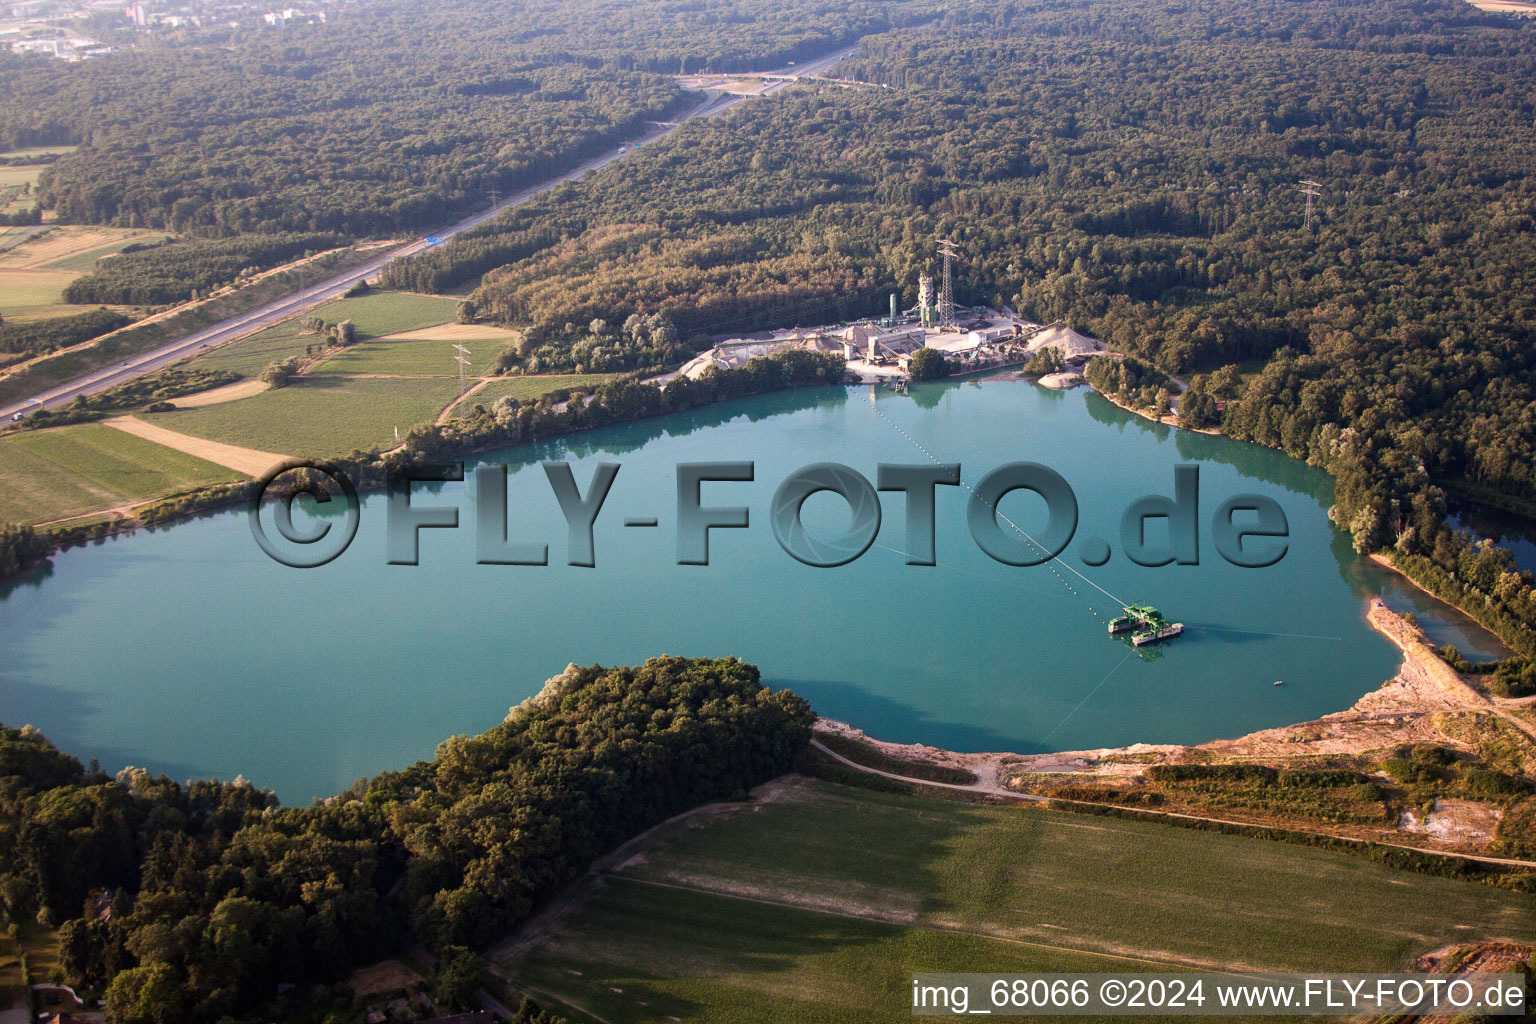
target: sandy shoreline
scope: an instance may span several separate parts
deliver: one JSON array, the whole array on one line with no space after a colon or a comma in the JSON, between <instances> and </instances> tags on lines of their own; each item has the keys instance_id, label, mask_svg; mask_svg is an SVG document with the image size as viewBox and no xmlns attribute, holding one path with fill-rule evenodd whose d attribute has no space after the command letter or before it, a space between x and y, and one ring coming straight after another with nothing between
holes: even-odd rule
<instances>
[{"instance_id":1,"label":"sandy shoreline","mask_svg":"<svg viewBox=\"0 0 1536 1024\"><path fill-rule=\"evenodd\" d=\"M878 740L845 723L822 719L816 731L862 741L891 758L966 770L977 776L974 784L964 787L982 793L1031 800L1048 799L1060 786L1076 786L1072 800L1102 801L1083 795L1082 786L1100 787L1106 796L1144 789L1149 766L1176 763L1246 763L1276 768L1338 765L1359 757L1360 770L1379 775L1371 762L1406 744L1449 748L1476 759L1484 755L1479 738L1499 733L1503 757L1521 762L1516 771L1536 776L1536 725L1521 716L1536 700L1494 698L1483 693L1437 656L1422 632L1374 597L1366 610L1369 624L1401 650L1404 659L1396 675L1346 708L1317 719L1193 745L1136 743L1128 746L1024 755L1010 752L961 753L921 744L900 744ZM1198 804L1170 805L1165 812L1177 817L1299 829L1363 842L1380 842L1430 852L1488 858L1502 815L1501 799L1437 798L1432 809L1403 807L1396 819L1378 824L1296 821L1259 811L1227 808L1214 818Z\"/></svg>"},{"instance_id":2,"label":"sandy shoreline","mask_svg":"<svg viewBox=\"0 0 1536 1024\"><path fill-rule=\"evenodd\" d=\"M862 740L894 758L969 770L981 778L1003 783L1008 775L1024 772L1111 776L1140 774L1147 765L1174 761L1203 753L1226 759L1264 760L1312 755L1354 754L1408 742L1446 742L1431 720L1436 715L1465 711L1494 711L1496 705L1437 657L1421 633L1377 599L1372 599L1366 616L1371 625L1404 653L1399 673L1349 707L1314 720L1194 745L1136 743L1128 746L1035 754L1004 752L962 753L922 744L899 744L875 739L849 724L823 718L816 729Z\"/></svg>"}]
</instances>

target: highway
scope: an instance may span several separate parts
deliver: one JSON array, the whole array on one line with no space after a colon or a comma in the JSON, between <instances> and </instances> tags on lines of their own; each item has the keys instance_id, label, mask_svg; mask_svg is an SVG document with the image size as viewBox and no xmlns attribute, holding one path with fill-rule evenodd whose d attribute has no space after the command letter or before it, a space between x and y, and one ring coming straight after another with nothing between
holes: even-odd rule
<instances>
[{"instance_id":1,"label":"highway","mask_svg":"<svg viewBox=\"0 0 1536 1024\"><path fill-rule=\"evenodd\" d=\"M561 175L514 194L485 211L386 252L364 265L294 293L249 312L132 358L118 366L104 368L0 409L0 424L16 415L60 407L83 395L89 395L162 368L204 349L231 342L341 296L357 283L377 274L387 262L417 253L490 221L508 208L515 207L560 184L571 182L628 154L631 143L617 148ZM823 58L761 74L780 78L763 89L760 96L776 92L802 77L815 77L858 52L857 44ZM664 123L632 142L635 146L660 139L687 121L724 112L748 97L715 93L675 122Z\"/></svg>"}]
</instances>

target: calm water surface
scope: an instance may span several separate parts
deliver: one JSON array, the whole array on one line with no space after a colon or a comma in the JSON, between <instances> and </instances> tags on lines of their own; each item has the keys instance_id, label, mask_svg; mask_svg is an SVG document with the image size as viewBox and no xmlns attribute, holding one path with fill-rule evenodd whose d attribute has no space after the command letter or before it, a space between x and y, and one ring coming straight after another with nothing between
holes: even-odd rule
<instances>
[{"instance_id":1,"label":"calm water surface","mask_svg":"<svg viewBox=\"0 0 1536 1024\"><path fill-rule=\"evenodd\" d=\"M1188 626L1185 636L1141 658L1104 632L1116 603L1069 573L996 564L969 539L962 488L938 489L938 567L906 566L904 500L888 493L879 540L861 560L836 570L803 567L778 548L766 517L773 491L790 472L812 461L846 462L872 480L879 462L922 463L925 456L874 411L867 391L834 389L785 393L502 452L483 461L510 463L511 537L550 543L550 567L476 566L473 482L417 493L416 504L460 504L461 529L423 531L420 567L386 565L384 497L365 497L359 536L344 556L322 569L299 571L271 562L255 548L244 512L230 512L60 555L48 576L0 591L0 722L38 724L64 748L112 769L131 763L182 777L244 775L293 803L338 791L354 778L428 757L446 735L484 730L568 663L630 664L657 654L736 655L760 665L766 679L802 693L821 714L850 721L883 738L971 750L1075 749L1139 742L1195 742L1308 719L1346 706L1395 672L1396 654L1363 620L1368 595L1393 585L1327 523L1332 484L1324 474L1269 450L1150 425L1083 391L1057 393L1010 381L922 386L910 396L881 394L877 407L942 460L962 462L969 483L1006 461L1037 460L1065 475L1079 498L1082 525L1065 559L1119 599L1152 602ZM1141 569L1119 555L1097 570L1077 559L1078 539L1117 538L1120 513L1136 496L1172 493L1174 465L1201 465L1202 565ZM749 506L752 528L712 532L710 567L676 566L675 463L754 459L755 482L705 484L704 504ZM1289 555L1271 570L1235 569L1209 543L1209 516L1222 499L1242 491L1268 494L1286 510L1292 533ZM623 464L596 527L596 569L568 567L565 525L538 461L570 459L583 489L599 460ZM1491 639L1427 598L1394 587L1391 602L1416 609L1444 639L1472 652ZM812 531L847 522L839 499L819 494L805 504ZM1044 522L1038 500L1022 491L1004 500L1004 512L1026 529ZM660 518L659 529L624 528L628 516Z\"/></svg>"}]
</instances>

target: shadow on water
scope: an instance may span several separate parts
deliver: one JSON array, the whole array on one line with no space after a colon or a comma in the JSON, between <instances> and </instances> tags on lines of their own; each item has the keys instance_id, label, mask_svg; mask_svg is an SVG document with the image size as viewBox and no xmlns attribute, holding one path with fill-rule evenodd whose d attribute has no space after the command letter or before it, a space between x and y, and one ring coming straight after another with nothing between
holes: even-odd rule
<instances>
[{"instance_id":1,"label":"shadow on water","mask_svg":"<svg viewBox=\"0 0 1536 1024\"><path fill-rule=\"evenodd\" d=\"M491 452L480 458L498 463L505 461L512 467L550 459L580 458L601 454L616 455L634 451L664 437L677 438L720 426L737 419L754 423L813 408L830 408L845 405L849 398L848 390L840 385L789 389L701 407L692 410L607 426Z\"/></svg>"},{"instance_id":2,"label":"shadow on water","mask_svg":"<svg viewBox=\"0 0 1536 1024\"><path fill-rule=\"evenodd\" d=\"M0 603L15 593L39 590L45 581L54 576L54 565L51 558L41 565L22 575L0 581Z\"/></svg>"},{"instance_id":3,"label":"shadow on water","mask_svg":"<svg viewBox=\"0 0 1536 1024\"><path fill-rule=\"evenodd\" d=\"M179 782L205 777L206 773L191 765L167 760L126 748L94 746L87 740L86 721L103 709L82 694L59 687L22 680L8 674L0 676L0 706L3 710L3 724L13 727L39 722L47 722L46 736L58 749L87 762L94 757L110 775L130 765L166 775Z\"/></svg>"},{"instance_id":4,"label":"shadow on water","mask_svg":"<svg viewBox=\"0 0 1536 1024\"><path fill-rule=\"evenodd\" d=\"M1230 466L1246 477L1263 481L1312 498L1324 509L1333 503L1333 482L1326 473L1284 453L1249 442L1168 427L1123 410L1094 391L1085 396L1085 407L1090 417L1123 433L1129 428L1151 435L1160 443L1172 438L1181 457L1187 462L1213 462Z\"/></svg>"},{"instance_id":5,"label":"shadow on water","mask_svg":"<svg viewBox=\"0 0 1536 1024\"><path fill-rule=\"evenodd\" d=\"M1045 752L1051 748L1035 743L1026 744L985 727L940 721L920 709L844 682L827 680L764 678L764 684L775 689L786 688L806 699L817 713L853 726L880 740L899 743L920 743L952 750L982 752L1006 752L1026 754Z\"/></svg>"},{"instance_id":6,"label":"shadow on water","mask_svg":"<svg viewBox=\"0 0 1536 1024\"><path fill-rule=\"evenodd\" d=\"M1495 660L1508 656L1511 652L1498 637L1457 608L1422 590L1396 572L1356 553L1347 534L1335 530L1330 551L1338 565L1339 574L1354 595L1364 601L1379 596L1394 613L1413 613L1430 642L1437 645L1453 644L1472 660Z\"/></svg>"},{"instance_id":7,"label":"shadow on water","mask_svg":"<svg viewBox=\"0 0 1536 1024\"><path fill-rule=\"evenodd\" d=\"M1536 520L1489 506L1451 496L1447 501L1448 517L1453 528L1468 530L1480 538L1487 538L1510 550L1521 569L1536 572Z\"/></svg>"},{"instance_id":8,"label":"shadow on water","mask_svg":"<svg viewBox=\"0 0 1536 1024\"><path fill-rule=\"evenodd\" d=\"M0 580L0 604L12 596L40 590L45 582L55 576L55 562L60 554L67 554L81 548L100 548L132 539L139 532L154 532L157 527L140 527L117 534L94 538L71 547L65 551L54 555L40 565L19 576ZM203 514L199 518L219 515L220 511L211 511Z\"/></svg>"},{"instance_id":9,"label":"shadow on water","mask_svg":"<svg viewBox=\"0 0 1536 1024\"><path fill-rule=\"evenodd\" d=\"M1085 389L1085 407L1091 418L1102 424L1113 427L1122 434L1129 430L1150 435L1160 443L1176 432L1167 426L1128 412L1091 389Z\"/></svg>"}]
</instances>

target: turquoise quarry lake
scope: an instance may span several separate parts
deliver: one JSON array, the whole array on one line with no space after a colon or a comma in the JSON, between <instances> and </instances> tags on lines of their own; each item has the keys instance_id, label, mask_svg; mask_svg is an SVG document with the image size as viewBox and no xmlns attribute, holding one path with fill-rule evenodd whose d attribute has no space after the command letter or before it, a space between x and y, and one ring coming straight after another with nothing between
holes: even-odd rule
<instances>
[{"instance_id":1,"label":"turquoise quarry lake","mask_svg":"<svg viewBox=\"0 0 1536 1024\"><path fill-rule=\"evenodd\" d=\"M873 481L879 462L921 464L926 457L877 413L868 390L831 388L784 393L495 453L481 461L510 463L510 536L550 543L549 567L475 565L473 481L415 495L415 504L460 504L461 529L422 531L419 567L386 565L384 496L365 496L356 542L327 567L297 571L272 562L256 548L244 511L231 511L61 554L47 575L0 590L0 722L38 725L64 749L113 769L132 763L181 778L243 775L294 803L337 792L355 778L428 757L445 736L486 729L568 663L634 664L656 654L737 656L760 665L766 681L797 690L823 715L849 721L879 737L970 750L1080 749L1138 742L1195 742L1295 722L1344 708L1396 672L1396 651L1363 620L1368 596L1386 590L1390 604L1417 610L1435 638L1475 653L1497 650L1488 635L1359 558L1326 518L1332 486L1325 474L1266 449L1151 425L1084 391L1056 393L1015 381L923 385L910 395L879 394L877 408L941 460L962 463L969 483L1007 461L1034 460L1061 472L1077 493L1082 525L1063 558L1116 597L1153 603L1187 626L1184 636L1142 657L1105 632L1116 603L1065 571L992 562L969 537L963 488L938 488L936 567L905 565L905 501L889 492L877 543L855 563L829 570L800 565L776 544L767 516L773 491L790 472L814 461L844 462ZM1189 462L1201 467L1201 565L1147 569L1118 552L1120 514L1137 496L1173 493L1173 467ZM754 460L755 482L705 484L704 504L749 506L751 528L711 532L711 566L677 566L674 466L681 461ZM1271 569L1238 569L1219 558L1210 540L1209 517L1221 500L1244 491L1269 495L1283 507L1292 530L1288 555ZM623 465L596 526L596 568L568 567L565 523L538 462L569 459L583 489L600 460ZM805 504L812 533L847 522L847 507L825 493ZM1016 491L1002 509L1027 530L1044 520L1038 498ZM1114 540L1114 558L1096 570L1081 563L1078 542L1094 536ZM659 529L625 528L625 517L658 517Z\"/></svg>"}]
</instances>

